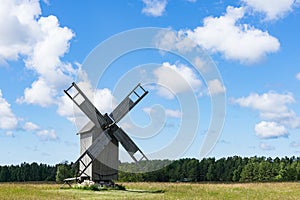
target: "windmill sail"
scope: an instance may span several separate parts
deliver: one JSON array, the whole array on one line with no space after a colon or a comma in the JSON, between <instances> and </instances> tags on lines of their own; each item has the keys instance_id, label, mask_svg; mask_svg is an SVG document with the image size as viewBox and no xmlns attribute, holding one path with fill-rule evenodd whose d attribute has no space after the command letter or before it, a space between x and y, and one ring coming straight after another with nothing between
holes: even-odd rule
<instances>
[{"instance_id":1,"label":"windmill sail","mask_svg":"<svg viewBox=\"0 0 300 200\"><path fill-rule=\"evenodd\" d=\"M127 114L134 105L134 102L128 97L126 97L114 110L110 115L110 116L116 123L120 121L123 117L124 116Z\"/></svg>"},{"instance_id":2,"label":"windmill sail","mask_svg":"<svg viewBox=\"0 0 300 200\"><path fill-rule=\"evenodd\" d=\"M103 116L74 82L72 84L68 89L64 91L90 120L79 132L80 138L81 155L75 163L79 163L79 170L75 178L77 181L77 177L88 177L94 181L105 181L114 182L111 180L117 180L118 176L118 155L119 141L129 154L133 160L137 162L143 159L149 160L145 155L131 139L116 123L120 121L148 92L139 84L135 87L113 111L109 116L106 112Z\"/></svg>"},{"instance_id":3,"label":"windmill sail","mask_svg":"<svg viewBox=\"0 0 300 200\"><path fill-rule=\"evenodd\" d=\"M111 137L106 133L109 131L104 131L94 140L92 144L87 150L91 156L92 155L95 158L97 158L108 144L111 140Z\"/></svg>"},{"instance_id":4,"label":"windmill sail","mask_svg":"<svg viewBox=\"0 0 300 200\"><path fill-rule=\"evenodd\" d=\"M133 107L148 93L139 83L124 99L111 113L110 115L109 115L112 120L114 120L114 124L112 127L117 127L115 123L119 122ZM115 128L115 131L113 132L113 136L118 140L129 154L135 162L137 162L143 159L149 160L148 159L145 155L131 139L121 128ZM138 151L141 155L141 158L138 159L135 155Z\"/></svg>"},{"instance_id":5,"label":"windmill sail","mask_svg":"<svg viewBox=\"0 0 300 200\"><path fill-rule=\"evenodd\" d=\"M115 121L115 123L119 122L139 101L148 93L140 84L138 84L117 107L113 110L109 116Z\"/></svg>"},{"instance_id":6,"label":"windmill sail","mask_svg":"<svg viewBox=\"0 0 300 200\"><path fill-rule=\"evenodd\" d=\"M121 128L118 128L113 134L116 138L122 145L132 158L135 162L137 162L143 159L149 160L148 159L145 155L131 139ZM138 159L135 155L138 151L142 156L142 157Z\"/></svg>"},{"instance_id":7,"label":"windmill sail","mask_svg":"<svg viewBox=\"0 0 300 200\"><path fill-rule=\"evenodd\" d=\"M102 128L107 125L106 119L105 118L91 102L84 93L80 90L78 86L73 82L71 86L66 90L63 91L72 99L72 100L86 115L96 126L97 128L102 127ZM70 93L67 92L72 88L76 89L76 93L73 97Z\"/></svg>"}]
</instances>

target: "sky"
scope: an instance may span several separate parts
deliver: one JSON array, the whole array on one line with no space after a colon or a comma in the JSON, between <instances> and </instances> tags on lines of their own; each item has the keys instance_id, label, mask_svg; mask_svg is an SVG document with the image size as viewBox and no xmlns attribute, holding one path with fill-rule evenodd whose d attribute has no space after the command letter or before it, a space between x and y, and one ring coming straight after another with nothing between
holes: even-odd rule
<instances>
[{"instance_id":1,"label":"sky","mask_svg":"<svg viewBox=\"0 0 300 200\"><path fill-rule=\"evenodd\" d=\"M126 0L122 1L14 0L0 0L0 165L19 164L23 162L33 162L55 164L64 161L75 161L79 156L79 138L76 134L88 120L63 92L75 81L94 103L101 113L110 113L139 81L149 93L118 125L123 128L150 159L176 159L186 157L192 157L200 159L204 157L253 156L279 157L300 155L300 53L300 0L227 0ZM121 149L120 160L128 161L128 155Z\"/></svg>"}]
</instances>

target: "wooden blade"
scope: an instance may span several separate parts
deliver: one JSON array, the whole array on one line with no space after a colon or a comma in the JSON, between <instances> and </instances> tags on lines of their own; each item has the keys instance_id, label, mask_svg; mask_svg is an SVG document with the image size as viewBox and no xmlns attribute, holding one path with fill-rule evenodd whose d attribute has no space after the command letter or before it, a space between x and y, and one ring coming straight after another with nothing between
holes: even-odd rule
<instances>
[{"instance_id":1,"label":"wooden blade","mask_svg":"<svg viewBox=\"0 0 300 200\"><path fill-rule=\"evenodd\" d=\"M107 130L103 132L94 140L94 142L92 144L87 150L91 156L92 155L95 158L97 158L105 148L111 140L111 137L108 135Z\"/></svg>"},{"instance_id":2,"label":"wooden blade","mask_svg":"<svg viewBox=\"0 0 300 200\"><path fill-rule=\"evenodd\" d=\"M109 116L115 121L115 123L119 122L139 101L148 93L139 83L128 95L128 96L124 98L124 99L113 111Z\"/></svg>"},{"instance_id":3,"label":"wooden blade","mask_svg":"<svg viewBox=\"0 0 300 200\"><path fill-rule=\"evenodd\" d=\"M108 124L105 118L91 102L87 97L74 82L73 82L71 86L66 90L63 91L71 98L71 99L81 110L81 111L85 113L88 118L99 128L99 127L103 127L102 128L108 125ZM77 91L74 92L77 93L73 96L67 92L72 88L73 88Z\"/></svg>"},{"instance_id":4,"label":"wooden blade","mask_svg":"<svg viewBox=\"0 0 300 200\"><path fill-rule=\"evenodd\" d=\"M137 162L140 160L144 159L148 160L148 159L145 155L131 139L121 128L118 128L113 134L115 137L122 145L129 154L133 159L136 163ZM140 159L138 159L133 155L137 152L140 152L142 156Z\"/></svg>"}]
</instances>

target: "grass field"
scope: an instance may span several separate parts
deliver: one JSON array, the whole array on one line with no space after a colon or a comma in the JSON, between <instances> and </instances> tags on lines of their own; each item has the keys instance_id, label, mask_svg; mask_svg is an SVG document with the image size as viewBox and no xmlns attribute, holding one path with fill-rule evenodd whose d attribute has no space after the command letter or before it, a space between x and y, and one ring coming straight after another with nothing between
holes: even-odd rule
<instances>
[{"instance_id":1,"label":"grass field","mask_svg":"<svg viewBox=\"0 0 300 200\"><path fill-rule=\"evenodd\" d=\"M154 199L158 200L167 199L229 199L252 199L281 199L300 199L300 182L296 183L261 183L239 184L212 184L208 183L202 184L178 183L122 183L128 191L116 191L112 190L104 191L90 191L74 189L60 189L60 185L56 184L36 183L4 183L0 184L0 199L62 199Z\"/></svg>"}]
</instances>

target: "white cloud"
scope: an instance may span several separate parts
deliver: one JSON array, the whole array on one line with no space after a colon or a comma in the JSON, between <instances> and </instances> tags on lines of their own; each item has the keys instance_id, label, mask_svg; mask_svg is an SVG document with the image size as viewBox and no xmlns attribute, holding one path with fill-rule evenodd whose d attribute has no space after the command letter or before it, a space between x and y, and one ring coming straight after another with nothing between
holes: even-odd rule
<instances>
[{"instance_id":1,"label":"white cloud","mask_svg":"<svg viewBox=\"0 0 300 200\"><path fill-rule=\"evenodd\" d=\"M0 27L6 27L0 29L0 60L17 60L20 54L27 54L31 51L31 46L35 43L38 37L37 36L39 32L35 23L31 23L41 14L41 12L38 0L29 1L25 1L5 0L1 0L0 15Z\"/></svg>"},{"instance_id":2,"label":"white cloud","mask_svg":"<svg viewBox=\"0 0 300 200\"><path fill-rule=\"evenodd\" d=\"M40 31L40 35L42 38L35 43L29 58L26 61L27 67L36 70L41 76L48 75L45 77L48 77L50 73L49 81L54 81L52 82L61 81L58 76L58 78L55 76L60 75L65 70L67 71L72 70L60 60L60 57L64 55L68 51L69 47L69 40L73 38L74 35L72 31L66 27L60 27L58 20L55 16L50 16L46 17L42 17L36 22L39 27ZM53 80L51 79L56 78Z\"/></svg>"},{"instance_id":3,"label":"white cloud","mask_svg":"<svg viewBox=\"0 0 300 200\"><path fill-rule=\"evenodd\" d=\"M208 89L211 95L216 95L222 93L224 93L226 90L224 86L220 81L219 79L212 79L214 80L209 80L207 84L208 84Z\"/></svg>"},{"instance_id":4,"label":"white cloud","mask_svg":"<svg viewBox=\"0 0 300 200\"><path fill-rule=\"evenodd\" d=\"M34 104L45 107L50 105L57 104L57 100L60 98L60 94L63 88L67 87L76 73L76 71L70 63L64 63L61 59L68 50L70 40L74 37L74 33L67 27L61 27L57 18L51 15L46 17L42 15L40 5L38 0L1 0L0 15L0 27L5 27L0 30L0 62L4 62L21 59L23 60L27 69L35 71L36 79L32 82L31 86L26 88L23 96L17 99L17 102L22 103ZM1 128L9 129L8 133L17 128L18 121L10 109L10 105L3 99L1 93L1 108L0 123ZM54 130L43 130L37 125L31 122L26 122L23 127L23 130L36 131L37 136L47 140L58 139Z\"/></svg>"},{"instance_id":5,"label":"white cloud","mask_svg":"<svg viewBox=\"0 0 300 200\"><path fill-rule=\"evenodd\" d=\"M206 64L206 61L205 61L199 57L197 56L196 56L193 63L200 71L201 73L205 73L209 72L210 68L209 69L209 65Z\"/></svg>"},{"instance_id":6,"label":"white cloud","mask_svg":"<svg viewBox=\"0 0 300 200\"><path fill-rule=\"evenodd\" d=\"M238 21L243 17L245 13L245 9L243 7L237 8L232 7L228 5L227 10L225 15L218 17L208 17L204 19L203 26L198 27L193 30L187 30L186 33L192 40L205 49L209 50L213 52L220 52L226 59L239 60L240 62L247 63L257 62L267 54L276 52L279 50L280 44L277 38L270 36L268 32L260 30L248 24L242 24Z\"/></svg>"},{"instance_id":7,"label":"white cloud","mask_svg":"<svg viewBox=\"0 0 300 200\"><path fill-rule=\"evenodd\" d=\"M297 2L294 0L249 0L241 0L244 2L250 7L254 10L260 12L264 13L266 15L266 19L269 20L275 20L283 17L284 15L293 10L293 6L295 6Z\"/></svg>"},{"instance_id":8,"label":"white cloud","mask_svg":"<svg viewBox=\"0 0 300 200\"><path fill-rule=\"evenodd\" d=\"M260 137L265 138L269 138L283 136L287 136L288 133L287 128L294 129L300 127L300 118L295 112L295 111L288 107L288 105L294 103L295 99L291 93L279 94L271 91L260 95L256 93L249 94L249 96L236 99L233 99L233 103L235 103L243 107L247 107L259 111L259 115L261 119L266 120L256 124L255 128L256 134Z\"/></svg>"},{"instance_id":9,"label":"white cloud","mask_svg":"<svg viewBox=\"0 0 300 200\"><path fill-rule=\"evenodd\" d=\"M256 93L253 93L246 97L238 98L233 101L243 107L248 107L260 111L262 117L266 116L269 113L287 113L288 109L287 104L290 104L295 102L295 100L292 94L291 93L283 94L279 94L272 91L260 95Z\"/></svg>"},{"instance_id":10,"label":"white cloud","mask_svg":"<svg viewBox=\"0 0 300 200\"><path fill-rule=\"evenodd\" d=\"M7 131L6 133L5 131L5 135L9 137L13 137L14 135L13 131Z\"/></svg>"},{"instance_id":11,"label":"white cloud","mask_svg":"<svg viewBox=\"0 0 300 200\"><path fill-rule=\"evenodd\" d=\"M7 130L5 133L6 136L14 136L14 131L19 129L18 126L19 121L12 111L10 105L2 96L2 92L0 89L0 130ZM43 130L36 124L32 122L26 122L23 126L23 130L28 131L35 131L37 136L43 140L53 140L58 139L54 130Z\"/></svg>"},{"instance_id":12,"label":"white cloud","mask_svg":"<svg viewBox=\"0 0 300 200\"><path fill-rule=\"evenodd\" d=\"M156 35L155 40L155 45L159 48L167 50L176 50L184 53L192 51L197 45L194 41L187 37L187 36L185 33L185 31L179 30L178 32L171 30L167 30L165 31L161 31Z\"/></svg>"},{"instance_id":13,"label":"white cloud","mask_svg":"<svg viewBox=\"0 0 300 200\"><path fill-rule=\"evenodd\" d=\"M76 123L74 117L78 117L78 115L83 115L81 111L78 109L74 109L77 107L73 107L73 103L70 98L66 95L64 95L59 99L58 104L57 113L61 116L65 117L72 122Z\"/></svg>"},{"instance_id":14,"label":"white cloud","mask_svg":"<svg viewBox=\"0 0 300 200\"><path fill-rule=\"evenodd\" d=\"M112 93L108 88L98 89L93 89L91 83L89 82L85 73L81 71L79 78L80 79L82 80L77 83L78 86L97 108L102 114L106 113L110 113L112 110L117 104L116 105L116 100ZM71 100L66 94L59 99L57 104L58 106L57 113L60 115L65 117L72 122L76 124L79 129L86 124L88 120L87 118L77 106L73 104L72 100ZM70 91L72 96L72 93L75 91Z\"/></svg>"},{"instance_id":15,"label":"white cloud","mask_svg":"<svg viewBox=\"0 0 300 200\"><path fill-rule=\"evenodd\" d=\"M300 79L300 73L298 73L297 75L296 73L296 77L299 81Z\"/></svg>"},{"instance_id":16,"label":"white cloud","mask_svg":"<svg viewBox=\"0 0 300 200\"><path fill-rule=\"evenodd\" d=\"M182 117L182 113L178 110L167 109L166 108L165 113L167 117L177 118L181 118Z\"/></svg>"},{"instance_id":17,"label":"white cloud","mask_svg":"<svg viewBox=\"0 0 300 200\"><path fill-rule=\"evenodd\" d=\"M296 114L293 110L292 115L288 116L290 117L288 118L287 119L283 121L283 125L284 124L292 128L293 129L299 128L300 126L300 117L296 115Z\"/></svg>"},{"instance_id":18,"label":"white cloud","mask_svg":"<svg viewBox=\"0 0 300 200\"><path fill-rule=\"evenodd\" d=\"M287 137L289 133L288 132L286 128L282 125L277 124L279 123L273 122L271 122L263 121L255 125L255 131L257 136L264 139L273 138L283 137Z\"/></svg>"},{"instance_id":19,"label":"white cloud","mask_svg":"<svg viewBox=\"0 0 300 200\"><path fill-rule=\"evenodd\" d=\"M179 93L187 91L191 89L195 91L199 91L202 84L201 80L197 78L197 76L195 72L190 68L182 64L172 65L170 63L166 62L161 65L162 66L154 70L154 74L157 80L157 84L161 86L158 89L158 94L169 99L170 99L174 98L177 93Z\"/></svg>"},{"instance_id":20,"label":"white cloud","mask_svg":"<svg viewBox=\"0 0 300 200\"><path fill-rule=\"evenodd\" d=\"M279 123L287 126L294 129L300 127L300 118L293 110L288 107L288 104L292 104L296 101L291 93L283 94L278 94L274 92L270 92L260 95L255 93L251 94L247 97L242 97L233 101L243 107L248 107L259 111L261 118L266 120L275 121Z\"/></svg>"},{"instance_id":21,"label":"white cloud","mask_svg":"<svg viewBox=\"0 0 300 200\"><path fill-rule=\"evenodd\" d=\"M275 150L275 147L265 143L260 143L259 147L263 150L268 150L266 151Z\"/></svg>"},{"instance_id":22,"label":"white cloud","mask_svg":"<svg viewBox=\"0 0 300 200\"><path fill-rule=\"evenodd\" d=\"M54 103L54 97L56 93L55 89L52 89L48 84L43 78L39 78L39 79L32 83L31 87L24 90L24 96L17 99L17 102L20 103L36 104L41 106L44 107L48 106Z\"/></svg>"},{"instance_id":23,"label":"white cloud","mask_svg":"<svg viewBox=\"0 0 300 200\"><path fill-rule=\"evenodd\" d=\"M58 138L56 134L55 130L51 129L52 130L41 130L36 132L36 134L40 139L44 141L53 140L57 140Z\"/></svg>"},{"instance_id":24,"label":"white cloud","mask_svg":"<svg viewBox=\"0 0 300 200\"><path fill-rule=\"evenodd\" d=\"M78 86L91 101L97 108L101 113L110 112L111 112L113 108L117 105L116 102L116 100L112 93L108 88L96 89L93 88L90 82L87 78L88 77L82 77L82 80L77 83Z\"/></svg>"},{"instance_id":25,"label":"white cloud","mask_svg":"<svg viewBox=\"0 0 300 200\"><path fill-rule=\"evenodd\" d=\"M108 88L105 88L101 89L97 89L95 92L94 102L95 106L99 109L99 111L104 113L107 112L111 112L116 105L116 100L109 89Z\"/></svg>"},{"instance_id":26,"label":"white cloud","mask_svg":"<svg viewBox=\"0 0 300 200\"><path fill-rule=\"evenodd\" d=\"M168 109L163 109L163 111L166 117L175 118L180 118L182 117L182 113L178 110ZM143 111L148 114L149 114L150 116L151 112L156 112L156 110L150 107L147 107L143 108Z\"/></svg>"},{"instance_id":27,"label":"white cloud","mask_svg":"<svg viewBox=\"0 0 300 200\"><path fill-rule=\"evenodd\" d=\"M69 41L73 36L72 31L65 27L60 27L57 18L53 16L47 17L41 17L38 22L43 33L44 38L36 43L32 53L26 61L26 66L31 69L35 70L39 75L38 80L32 83L31 87L25 89L23 101L27 103L33 104L37 104L41 106L48 106L54 104L56 95L60 91L69 84L72 80L71 75L75 74L75 70L68 63L64 63L59 59L68 51L69 45Z\"/></svg>"},{"instance_id":28,"label":"white cloud","mask_svg":"<svg viewBox=\"0 0 300 200\"><path fill-rule=\"evenodd\" d=\"M31 122L26 122L23 127L25 129L23 130L31 131L35 131L40 129L41 128L37 125Z\"/></svg>"},{"instance_id":29,"label":"white cloud","mask_svg":"<svg viewBox=\"0 0 300 200\"><path fill-rule=\"evenodd\" d=\"M152 108L150 107L146 107L142 109L145 113L150 114L152 110Z\"/></svg>"},{"instance_id":30,"label":"white cloud","mask_svg":"<svg viewBox=\"0 0 300 200\"><path fill-rule=\"evenodd\" d=\"M4 99L2 95L2 91L0 89L0 129L2 129L9 130L14 129L17 127L18 121L17 117L14 114L11 109L11 105Z\"/></svg>"},{"instance_id":31,"label":"white cloud","mask_svg":"<svg viewBox=\"0 0 300 200\"><path fill-rule=\"evenodd\" d=\"M36 124L32 122L26 122L23 127L24 130L26 131L30 131L34 132L37 137L43 141L56 140L58 139L58 137L54 129L49 130L45 129L41 129L41 127Z\"/></svg>"},{"instance_id":32,"label":"white cloud","mask_svg":"<svg viewBox=\"0 0 300 200\"><path fill-rule=\"evenodd\" d=\"M71 82L72 78L76 72L69 63L65 63L61 61L61 57L68 51L70 40L74 37L74 33L67 27L61 27L57 18L57 17L51 15L46 17L42 16L40 5L38 0L25 1L5 0L1 0L0 17L0 27L6 27L0 30L0 62L3 62L11 60L16 60L20 58L24 61L27 68L36 72L37 78L31 85L31 87L26 88L24 92L24 96L19 98L18 102L48 106L55 103L58 93Z\"/></svg>"},{"instance_id":33,"label":"white cloud","mask_svg":"<svg viewBox=\"0 0 300 200\"><path fill-rule=\"evenodd\" d=\"M142 9L142 13L146 14L147 15L156 17L161 16L162 16L165 11L166 6L167 4L167 0L143 0L143 2L145 5L146 6Z\"/></svg>"}]
</instances>

